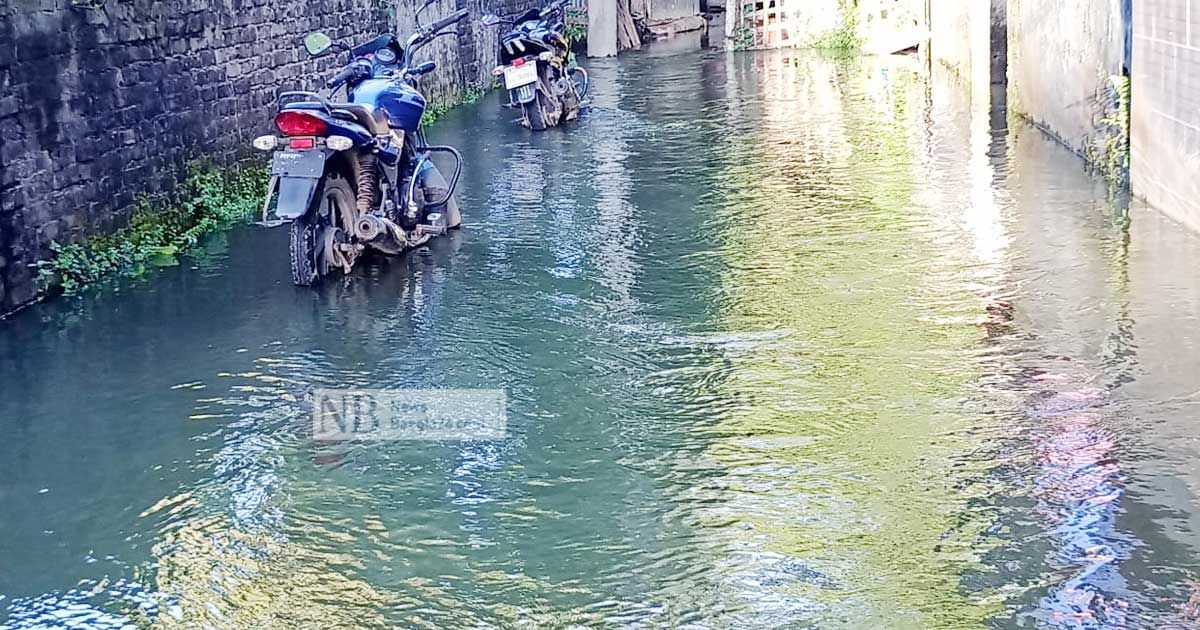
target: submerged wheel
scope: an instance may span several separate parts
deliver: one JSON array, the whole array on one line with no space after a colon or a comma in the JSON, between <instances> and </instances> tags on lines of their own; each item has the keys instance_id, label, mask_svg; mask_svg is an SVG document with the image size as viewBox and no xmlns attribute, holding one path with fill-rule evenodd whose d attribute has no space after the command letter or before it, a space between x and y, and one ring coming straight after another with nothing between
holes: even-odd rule
<instances>
[{"instance_id":1,"label":"submerged wheel","mask_svg":"<svg viewBox=\"0 0 1200 630\"><path fill-rule=\"evenodd\" d=\"M310 286L319 278L317 257L320 250L319 221L311 215L307 214L292 221L290 228L290 252L291 272L293 284L297 286Z\"/></svg>"},{"instance_id":2,"label":"submerged wheel","mask_svg":"<svg viewBox=\"0 0 1200 630\"><path fill-rule=\"evenodd\" d=\"M542 104L543 97L539 91L533 100L527 103L523 103L522 107L525 119L530 129L536 131L541 131L546 129L545 113Z\"/></svg>"},{"instance_id":3,"label":"submerged wheel","mask_svg":"<svg viewBox=\"0 0 1200 630\"><path fill-rule=\"evenodd\" d=\"M320 277L329 273L331 266L325 255L327 230L334 229L344 212L353 213L356 197L348 180L333 173L327 173L318 188L319 194L315 195L308 211L302 216L293 221L290 227L290 259L292 280L295 286L309 286L318 281Z\"/></svg>"}]
</instances>

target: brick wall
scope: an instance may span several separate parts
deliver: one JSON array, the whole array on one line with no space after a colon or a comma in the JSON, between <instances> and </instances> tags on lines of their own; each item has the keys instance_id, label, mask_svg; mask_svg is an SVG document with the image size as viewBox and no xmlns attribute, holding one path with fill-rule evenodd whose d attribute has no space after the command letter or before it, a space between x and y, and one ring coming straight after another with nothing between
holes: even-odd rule
<instances>
[{"instance_id":1,"label":"brick wall","mask_svg":"<svg viewBox=\"0 0 1200 630\"><path fill-rule=\"evenodd\" d=\"M29 264L50 256L50 242L75 240L123 226L140 194L159 195L173 189L187 160L200 156L228 161L244 154L251 138L268 130L277 89L316 88L343 58L307 58L299 41L308 31L323 30L340 41L358 43L389 28L397 19L388 0L6 0L0 8L0 314L35 297L34 271ZM430 15L446 15L460 7L472 10L472 21L461 28L462 38L443 38L435 52L443 62L436 75L425 79L435 98L452 99L461 94L464 84L490 84L496 34L477 22L487 8L507 12L532 4L531 0L444 0ZM398 13L410 12L414 0L401 0ZM410 32L401 19L401 36Z\"/></svg>"},{"instance_id":2,"label":"brick wall","mask_svg":"<svg viewBox=\"0 0 1200 630\"><path fill-rule=\"evenodd\" d=\"M1132 149L1131 184L1133 193L1151 205L1196 230L1200 230L1200 0L1136 0L1133 5L1133 49L1131 145Z\"/></svg>"}]
</instances>

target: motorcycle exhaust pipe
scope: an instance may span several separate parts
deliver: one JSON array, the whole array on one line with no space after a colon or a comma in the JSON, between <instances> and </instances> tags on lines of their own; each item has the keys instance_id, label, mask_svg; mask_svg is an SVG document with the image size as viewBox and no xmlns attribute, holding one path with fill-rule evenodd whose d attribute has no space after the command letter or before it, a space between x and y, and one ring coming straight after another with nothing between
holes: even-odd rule
<instances>
[{"instance_id":1,"label":"motorcycle exhaust pipe","mask_svg":"<svg viewBox=\"0 0 1200 630\"><path fill-rule=\"evenodd\" d=\"M355 225L355 231L360 239L367 242L373 247L389 253L398 253L406 247L408 240L406 234L402 228L393 222L385 218L373 215L362 215Z\"/></svg>"}]
</instances>

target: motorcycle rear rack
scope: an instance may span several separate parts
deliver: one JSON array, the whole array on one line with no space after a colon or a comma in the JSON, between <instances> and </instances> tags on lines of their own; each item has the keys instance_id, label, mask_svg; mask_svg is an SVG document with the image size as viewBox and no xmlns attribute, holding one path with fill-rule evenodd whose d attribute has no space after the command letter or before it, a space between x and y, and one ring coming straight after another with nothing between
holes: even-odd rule
<instances>
[{"instance_id":1,"label":"motorcycle rear rack","mask_svg":"<svg viewBox=\"0 0 1200 630\"><path fill-rule=\"evenodd\" d=\"M334 108L326 98L315 92L307 91L286 91L277 94L276 105L278 110L282 110L285 106L285 100L295 97L303 97L305 102L313 102L319 104L332 117Z\"/></svg>"}]
</instances>

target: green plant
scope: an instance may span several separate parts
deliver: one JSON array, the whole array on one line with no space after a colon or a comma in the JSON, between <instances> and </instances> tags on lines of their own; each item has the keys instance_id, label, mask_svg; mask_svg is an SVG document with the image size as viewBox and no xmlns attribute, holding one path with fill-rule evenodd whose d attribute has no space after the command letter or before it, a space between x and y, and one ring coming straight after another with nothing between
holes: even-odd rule
<instances>
[{"instance_id":1,"label":"green plant","mask_svg":"<svg viewBox=\"0 0 1200 630\"><path fill-rule=\"evenodd\" d=\"M1128 75L1110 77L1110 83L1115 93L1115 107L1100 121L1109 128L1105 138L1104 159L1098 164L1101 172L1112 187L1120 187L1126 183L1130 165L1130 144L1129 133L1130 127L1131 81Z\"/></svg>"},{"instance_id":2,"label":"green plant","mask_svg":"<svg viewBox=\"0 0 1200 630\"><path fill-rule=\"evenodd\" d=\"M587 29L584 24L576 23L571 23L566 25L564 32L564 37L571 43L582 41L587 37Z\"/></svg>"},{"instance_id":3,"label":"green plant","mask_svg":"<svg viewBox=\"0 0 1200 630\"><path fill-rule=\"evenodd\" d=\"M422 116L421 125L428 126L440 119L456 107L463 104L473 104L479 102L494 85L490 86L484 85L478 85L468 86L458 100L442 101L429 104Z\"/></svg>"},{"instance_id":4,"label":"green plant","mask_svg":"<svg viewBox=\"0 0 1200 630\"><path fill-rule=\"evenodd\" d=\"M110 276L143 274L148 265L173 264L176 256L194 246L202 236L221 226L253 216L258 209L267 174L262 168L247 168L222 171L210 165L194 163L189 165L187 177L170 202L155 204L144 198L138 201L127 226L111 234L98 236L79 243L51 243L54 258L39 263L40 284L44 287L59 285L67 294L73 294Z\"/></svg>"},{"instance_id":5,"label":"green plant","mask_svg":"<svg viewBox=\"0 0 1200 630\"><path fill-rule=\"evenodd\" d=\"M862 46L862 40L858 33L858 11L857 0L841 0L840 9L843 17L842 24L835 28L820 34L810 43L810 47L845 53L855 52Z\"/></svg>"},{"instance_id":6,"label":"green plant","mask_svg":"<svg viewBox=\"0 0 1200 630\"><path fill-rule=\"evenodd\" d=\"M744 24L736 29L733 47L735 51L742 51L752 49L754 44L754 30L749 26Z\"/></svg>"}]
</instances>

